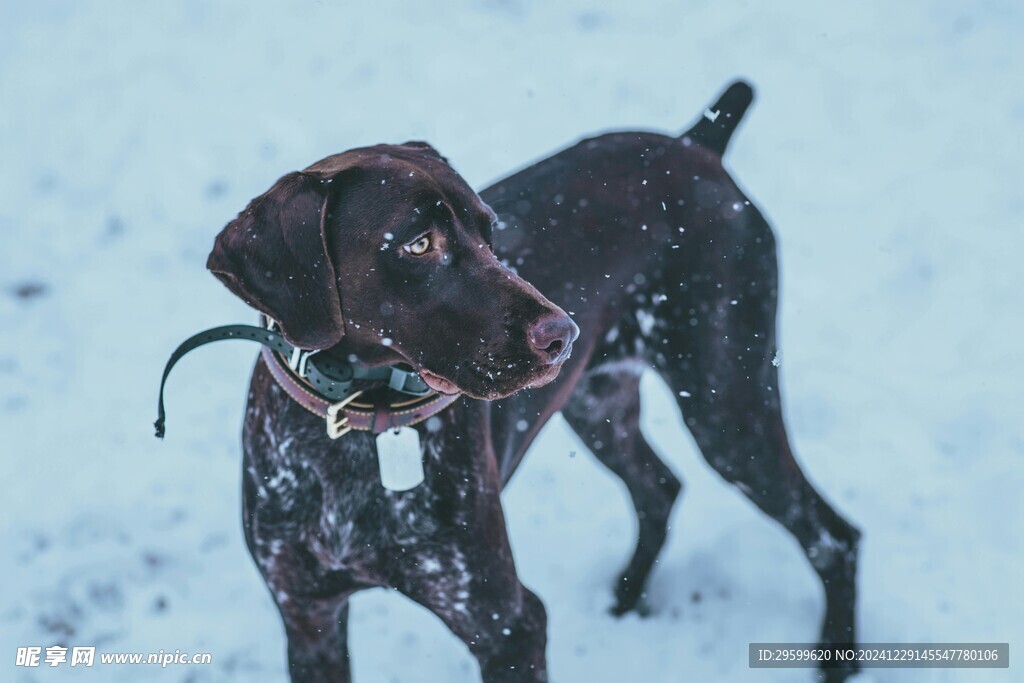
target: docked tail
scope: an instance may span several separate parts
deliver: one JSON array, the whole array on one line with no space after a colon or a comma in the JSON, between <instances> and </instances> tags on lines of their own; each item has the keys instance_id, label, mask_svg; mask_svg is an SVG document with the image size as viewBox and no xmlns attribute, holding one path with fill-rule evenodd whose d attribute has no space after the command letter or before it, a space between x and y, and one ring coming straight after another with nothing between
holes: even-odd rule
<instances>
[{"instance_id":1,"label":"docked tail","mask_svg":"<svg viewBox=\"0 0 1024 683\"><path fill-rule=\"evenodd\" d=\"M747 82L740 80L732 83L719 98L682 137L688 137L705 147L716 152L719 156L723 155L732 136L746 110L753 100L753 89Z\"/></svg>"}]
</instances>

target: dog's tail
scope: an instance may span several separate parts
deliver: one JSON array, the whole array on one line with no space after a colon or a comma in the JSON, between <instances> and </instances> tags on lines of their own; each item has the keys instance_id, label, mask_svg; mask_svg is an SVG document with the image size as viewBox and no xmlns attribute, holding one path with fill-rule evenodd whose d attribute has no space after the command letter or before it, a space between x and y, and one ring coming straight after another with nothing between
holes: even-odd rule
<instances>
[{"instance_id":1,"label":"dog's tail","mask_svg":"<svg viewBox=\"0 0 1024 683\"><path fill-rule=\"evenodd\" d=\"M706 110L701 117L682 137L687 137L707 148L716 152L719 156L723 155L732 136L745 112L753 100L753 89L750 84L742 80L737 80L730 85L713 105Z\"/></svg>"}]
</instances>

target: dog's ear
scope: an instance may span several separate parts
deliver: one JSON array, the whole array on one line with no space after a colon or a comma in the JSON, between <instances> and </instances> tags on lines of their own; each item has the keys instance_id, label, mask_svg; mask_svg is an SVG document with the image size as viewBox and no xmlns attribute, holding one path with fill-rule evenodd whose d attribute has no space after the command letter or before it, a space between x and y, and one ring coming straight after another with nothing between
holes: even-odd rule
<instances>
[{"instance_id":1,"label":"dog's ear","mask_svg":"<svg viewBox=\"0 0 1024 683\"><path fill-rule=\"evenodd\" d=\"M295 172L282 177L270 190L253 200L216 238L207 266L229 289L247 303L277 321L285 338L294 345L304 349L322 349L335 345L344 336L344 324L335 270L327 250L324 232L329 192L333 178L321 173Z\"/></svg>"},{"instance_id":2,"label":"dog's ear","mask_svg":"<svg viewBox=\"0 0 1024 683\"><path fill-rule=\"evenodd\" d=\"M400 146L413 149L434 157L442 161L446 164L450 164L447 158L442 155L430 144L424 141L416 141L415 140L405 142Z\"/></svg>"}]
</instances>

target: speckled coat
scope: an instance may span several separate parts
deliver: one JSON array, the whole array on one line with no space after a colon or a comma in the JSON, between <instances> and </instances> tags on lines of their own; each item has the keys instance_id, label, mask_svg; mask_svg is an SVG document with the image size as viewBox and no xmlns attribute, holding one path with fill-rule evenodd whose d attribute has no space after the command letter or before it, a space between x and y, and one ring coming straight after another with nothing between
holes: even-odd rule
<instances>
[{"instance_id":1,"label":"speckled coat","mask_svg":"<svg viewBox=\"0 0 1024 683\"><path fill-rule=\"evenodd\" d=\"M785 435L775 363L776 261L772 229L722 167L721 153L751 97L748 87L738 83L716 104L718 123L705 119L682 137L623 132L585 140L474 195L427 145L370 148L359 153L360 183L335 177L321 206L320 234L286 239L297 261L326 259L341 296L288 314L263 301L243 273L232 288L252 304L280 319L295 341L321 345L371 363L406 361L469 394L438 415L418 425L426 473L425 482L407 493L387 491L379 484L373 435L354 431L335 441L326 438L323 422L290 400L259 361L252 376L244 428L244 525L249 548L281 611L287 634L292 681L348 681L347 601L356 590L391 586L434 612L473 651L485 681L545 681L546 618L541 600L518 581L498 495L546 421L558 410L603 464L625 481L640 519L637 549L614 586L617 613L645 609L644 584L666 537L667 520L681 486L639 431L639 375L645 367L656 370L673 390L687 425L709 464L794 535L823 581L826 596L821 642L853 642L857 534L807 482L794 458ZM558 309L569 312L581 332L557 379L534 367L520 341L531 319ZM404 276L366 251L415 238L421 229L441 231L446 250L426 276ZM380 198L377 208L345 210L345 205L411 177L429 181ZM401 221L444 202L452 217L431 220L400 235ZM338 306L344 334L321 322L323 306ZM451 284L469 270L469 290ZM827 678L841 681L851 670L830 670ZM383 278L353 295L361 280ZM514 282L519 300L501 292Z\"/></svg>"}]
</instances>

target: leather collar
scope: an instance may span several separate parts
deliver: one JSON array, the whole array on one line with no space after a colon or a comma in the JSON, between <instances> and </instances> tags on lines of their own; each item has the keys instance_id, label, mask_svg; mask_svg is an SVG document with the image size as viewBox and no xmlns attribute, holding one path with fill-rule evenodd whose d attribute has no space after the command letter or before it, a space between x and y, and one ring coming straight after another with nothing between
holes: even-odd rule
<instances>
[{"instance_id":1,"label":"leather collar","mask_svg":"<svg viewBox=\"0 0 1024 683\"><path fill-rule=\"evenodd\" d=\"M385 401L368 402L362 399L364 392L359 391L340 401L333 402L320 395L309 382L297 375L282 356L268 347L262 347L261 356L275 380L294 401L310 412L326 421L328 435L332 438L338 438L351 430L368 431L378 434L388 429L414 425L427 419L443 410L460 398L459 394L446 395L433 392L421 397L400 397L397 402ZM375 391L386 391L383 387Z\"/></svg>"}]
</instances>

